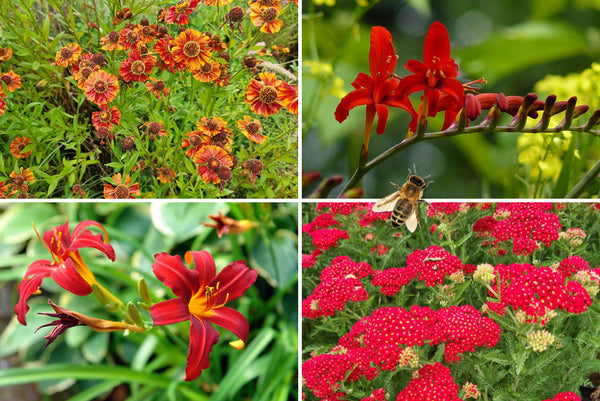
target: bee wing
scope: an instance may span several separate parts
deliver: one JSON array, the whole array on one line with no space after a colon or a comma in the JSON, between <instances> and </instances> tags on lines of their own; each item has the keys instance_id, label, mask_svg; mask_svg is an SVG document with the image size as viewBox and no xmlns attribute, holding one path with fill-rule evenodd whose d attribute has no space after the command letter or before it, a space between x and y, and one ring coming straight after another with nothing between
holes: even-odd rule
<instances>
[{"instance_id":1,"label":"bee wing","mask_svg":"<svg viewBox=\"0 0 600 401\"><path fill-rule=\"evenodd\" d=\"M372 208L372 212L388 212L393 210L396 202L399 197L399 192L397 191L381 199L374 204Z\"/></svg>"},{"instance_id":2,"label":"bee wing","mask_svg":"<svg viewBox=\"0 0 600 401\"><path fill-rule=\"evenodd\" d=\"M414 232L415 231L417 227L419 222L418 215L418 205L415 205L414 209L413 207L413 212L410 214L405 223L407 227L410 232Z\"/></svg>"}]
</instances>

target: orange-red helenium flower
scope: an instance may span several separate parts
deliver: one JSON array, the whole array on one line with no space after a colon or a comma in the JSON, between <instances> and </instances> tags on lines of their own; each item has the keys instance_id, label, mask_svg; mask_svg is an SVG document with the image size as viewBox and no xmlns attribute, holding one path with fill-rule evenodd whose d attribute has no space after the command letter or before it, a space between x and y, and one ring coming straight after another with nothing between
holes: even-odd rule
<instances>
[{"instance_id":1,"label":"orange-red helenium flower","mask_svg":"<svg viewBox=\"0 0 600 401\"><path fill-rule=\"evenodd\" d=\"M108 235L102 226L97 222L89 220L80 223L75 227L71 236L68 221L43 234L43 243L52 255L52 261L46 260L37 260L30 265L25 273L24 278L18 286L19 299L15 307L15 312L20 323L26 325L25 316L29 310L27 300L30 296L38 291L44 279L50 277L61 287L77 295L83 296L92 293L92 285L96 283L96 279L82 259L79 253L79 248L94 248L102 252L111 260L115 261L115 254L113 248L108 242ZM102 229L104 236L100 234L93 235L87 228L91 226L96 226Z\"/></svg>"},{"instance_id":2,"label":"orange-red helenium flower","mask_svg":"<svg viewBox=\"0 0 600 401\"><path fill-rule=\"evenodd\" d=\"M283 21L279 20L278 18L280 10L276 7L271 6L267 7L261 5L259 1L251 4L250 13L250 18L253 25L260 27L260 31L267 33L276 33L283 27Z\"/></svg>"},{"instance_id":3,"label":"orange-red helenium flower","mask_svg":"<svg viewBox=\"0 0 600 401\"><path fill-rule=\"evenodd\" d=\"M19 190L24 193L28 192L29 189L27 185L28 182L35 182L34 174L28 169L30 168L24 169L21 166L18 173L14 171L10 173L9 177L12 181L13 191L15 192Z\"/></svg>"},{"instance_id":4,"label":"orange-red helenium flower","mask_svg":"<svg viewBox=\"0 0 600 401\"><path fill-rule=\"evenodd\" d=\"M139 187L139 183L130 184L132 180L129 175L125 175L125 178L123 182L120 172L112 176L112 178L115 183L116 187L111 186L110 184L106 183L104 189L104 195L106 199L133 199L141 194Z\"/></svg>"},{"instance_id":5,"label":"orange-red helenium flower","mask_svg":"<svg viewBox=\"0 0 600 401\"><path fill-rule=\"evenodd\" d=\"M12 57L13 53L12 49L8 48L0 48L0 61L7 61Z\"/></svg>"},{"instance_id":6,"label":"orange-red helenium flower","mask_svg":"<svg viewBox=\"0 0 600 401\"><path fill-rule=\"evenodd\" d=\"M212 82L218 79L221 72L220 68L220 64L216 61L208 60L203 66L196 70L192 71L193 77L201 82Z\"/></svg>"},{"instance_id":7,"label":"orange-red helenium flower","mask_svg":"<svg viewBox=\"0 0 600 401\"><path fill-rule=\"evenodd\" d=\"M271 73L264 72L259 74L259 80L252 79L247 89L245 96L245 101L250 104L250 108L254 113L261 114L265 117L267 117L280 111L283 106L279 98L279 89L283 83L281 80L277 79L275 75Z\"/></svg>"},{"instance_id":8,"label":"orange-red helenium flower","mask_svg":"<svg viewBox=\"0 0 600 401\"><path fill-rule=\"evenodd\" d=\"M197 70L205 64L211 56L212 52L209 45L209 37L193 29L187 29L179 34L179 36L173 40L173 47L171 50L175 61L181 69L188 69L191 71Z\"/></svg>"},{"instance_id":9,"label":"orange-red helenium flower","mask_svg":"<svg viewBox=\"0 0 600 401\"><path fill-rule=\"evenodd\" d=\"M129 57L120 64L119 73L125 82L135 81L136 82L142 82L146 81L154 66L153 59L150 57L142 57L140 50L134 50L129 53Z\"/></svg>"},{"instance_id":10,"label":"orange-red helenium flower","mask_svg":"<svg viewBox=\"0 0 600 401\"><path fill-rule=\"evenodd\" d=\"M197 150L193 157L193 161L198 164L198 172L204 182L209 183L217 184L221 182L218 174L220 168L230 168L233 164L232 160L228 153L225 150L218 146L212 145L205 145Z\"/></svg>"},{"instance_id":11,"label":"orange-red helenium flower","mask_svg":"<svg viewBox=\"0 0 600 401\"><path fill-rule=\"evenodd\" d=\"M119 85L116 76L108 73L100 69L98 69L91 73L84 83L84 92L89 101L98 105L104 105L114 100L119 90Z\"/></svg>"},{"instance_id":12,"label":"orange-red helenium flower","mask_svg":"<svg viewBox=\"0 0 600 401\"><path fill-rule=\"evenodd\" d=\"M24 137L16 137L11 143L10 147L10 151L13 156L17 158L27 158L32 152L32 148L28 151L24 152L24 150L27 146L31 144L30 138Z\"/></svg>"},{"instance_id":13,"label":"orange-red helenium flower","mask_svg":"<svg viewBox=\"0 0 600 401\"><path fill-rule=\"evenodd\" d=\"M95 112L92 113L92 123L97 131L102 127L112 129L114 125L119 125L121 118L121 112L113 105L109 110L107 104L101 106L101 111Z\"/></svg>"},{"instance_id":14,"label":"orange-red helenium flower","mask_svg":"<svg viewBox=\"0 0 600 401\"><path fill-rule=\"evenodd\" d=\"M108 35L105 36L100 39L100 44L102 45L102 49L107 51L124 50L123 44L119 43L120 36L119 32L115 31L111 31Z\"/></svg>"},{"instance_id":15,"label":"orange-red helenium flower","mask_svg":"<svg viewBox=\"0 0 600 401\"><path fill-rule=\"evenodd\" d=\"M238 120L238 126L245 137L256 143L261 144L265 141L266 137L260 133L262 128L259 120L253 119L249 116L244 116L244 120Z\"/></svg>"},{"instance_id":16,"label":"orange-red helenium flower","mask_svg":"<svg viewBox=\"0 0 600 401\"><path fill-rule=\"evenodd\" d=\"M77 61L82 52L82 48L77 43L73 43L63 47L56 53L55 60L54 64L63 67L67 67L77 63Z\"/></svg>"},{"instance_id":17,"label":"orange-red helenium flower","mask_svg":"<svg viewBox=\"0 0 600 401\"><path fill-rule=\"evenodd\" d=\"M160 80L153 77L149 77L145 84L147 90L150 91L159 101L161 98L161 96L170 96L170 89L165 86L164 80L160 79Z\"/></svg>"},{"instance_id":18,"label":"orange-red helenium flower","mask_svg":"<svg viewBox=\"0 0 600 401\"><path fill-rule=\"evenodd\" d=\"M182 140L181 148L191 147L186 150L186 155L192 159L199 148L204 145L202 142L202 138L204 134L204 130L195 130L185 134L186 138Z\"/></svg>"},{"instance_id":19,"label":"orange-red helenium flower","mask_svg":"<svg viewBox=\"0 0 600 401\"><path fill-rule=\"evenodd\" d=\"M188 16L192 13L197 6L200 0L193 0L189 1L185 0L181 0L174 6L169 7L166 12L164 17L164 21L169 24L176 23L180 26L189 24L189 20Z\"/></svg>"},{"instance_id":20,"label":"orange-red helenium flower","mask_svg":"<svg viewBox=\"0 0 600 401\"><path fill-rule=\"evenodd\" d=\"M191 320L189 335L190 342L185 381L195 380L210 364L209 355L212 348L219 340L219 333L212 325L213 323L230 331L241 340L229 344L238 349L244 346L247 339L249 328L246 318L236 310L225 306L227 302L237 299L254 283L257 277L257 272L248 268L244 261L235 261L226 266L217 275L214 261L210 253L203 251L188 251L185 255L185 262L189 265L195 265L193 270L186 267L178 255L174 256L165 253L155 254L155 261L152 266L154 273L158 279L171 289L176 297L150 306L150 312L154 325L168 325Z\"/></svg>"},{"instance_id":21,"label":"orange-red helenium flower","mask_svg":"<svg viewBox=\"0 0 600 401\"><path fill-rule=\"evenodd\" d=\"M298 116L298 87L291 85L286 82L282 82L284 83L278 88L278 94L280 99L282 103L287 109L291 113Z\"/></svg>"},{"instance_id":22,"label":"orange-red helenium flower","mask_svg":"<svg viewBox=\"0 0 600 401\"><path fill-rule=\"evenodd\" d=\"M0 81L4 82L8 91L11 92L21 87L21 77L17 74L11 70L3 74L2 72L0 75Z\"/></svg>"}]
</instances>

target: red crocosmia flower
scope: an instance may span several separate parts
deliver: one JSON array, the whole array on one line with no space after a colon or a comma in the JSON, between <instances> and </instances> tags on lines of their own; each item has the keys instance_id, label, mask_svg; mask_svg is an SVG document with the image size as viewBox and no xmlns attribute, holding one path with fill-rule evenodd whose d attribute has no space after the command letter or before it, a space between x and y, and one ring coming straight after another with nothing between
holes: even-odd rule
<instances>
[{"instance_id":1,"label":"red crocosmia flower","mask_svg":"<svg viewBox=\"0 0 600 401\"><path fill-rule=\"evenodd\" d=\"M94 248L102 252L111 260L115 261L115 253L112 246L108 242L108 235L103 227L97 222L89 220L80 223L74 228L72 236L67 222L43 233L43 243L50 252L53 260L39 260L32 263L28 268L22 281L18 286L19 299L15 307L15 312L20 323L26 325L25 316L29 310L27 300L30 296L38 291L44 279L50 277L61 287L77 295L83 296L91 293L93 283L100 287L93 274L82 259L79 252L79 248ZM102 230L103 234L92 234L87 228L91 226L96 226Z\"/></svg>"},{"instance_id":2,"label":"red crocosmia flower","mask_svg":"<svg viewBox=\"0 0 600 401\"><path fill-rule=\"evenodd\" d=\"M400 81L392 76L397 63L397 58L393 45L391 35L388 30L380 26L376 26L371 29L369 60L371 76L361 72L352 83L355 90L346 95L340 102L335 111L335 117L338 122L343 122L348 116L350 110L357 106L366 105L366 116L364 146L368 146L372 126L376 113L378 117L377 134L384 134L388 116L388 106L402 108L415 117L416 113L408 97L399 97L394 95Z\"/></svg>"},{"instance_id":3,"label":"red crocosmia flower","mask_svg":"<svg viewBox=\"0 0 600 401\"><path fill-rule=\"evenodd\" d=\"M101 106L101 111L95 112L92 113L92 123L97 131L101 127L105 127L109 129L112 129L114 125L120 125L121 113L114 105L109 109L107 104Z\"/></svg>"},{"instance_id":4,"label":"red crocosmia flower","mask_svg":"<svg viewBox=\"0 0 600 401\"><path fill-rule=\"evenodd\" d=\"M223 306L228 302L237 299L254 283L257 277L257 272L248 268L244 261L236 261L224 267L217 275L213 257L207 251L187 251L184 258L188 265L194 264L194 270L187 269L178 255L172 256L166 253L157 254L152 269L157 278L172 290L177 298L160 302L149 307L154 325L168 325L190 320L191 324L189 334L190 342L185 381L195 380L200 374L202 370L208 368L210 364L208 357L213 345L219 341L219 333L212 325L213 323L230 331L240 339L242 343L246 342L249 326L244 316L236 310ZM239 341L229 343L236 348L240 348Z\"/></svg>"},{"instance_id":5,"label":"red crocosmia flower","mask_svg":"<svg viewBox=\"0 0 600 401\"><path fill-rule=\"evenodd\" d=\"M456 79L458 72L458 66L450 56L450 43L448 33L444 25L439 22L433 22L426 36L423 55L424 63L417 60L410 60L405 64L405 68L414 73L402 79L396 91L398 98L403 98L414 92L424 91L424 102L419 111L419 117L414 118L410 126L411 131L415 133L419 118L423 115L433 117L440 111L439 104L440 94L445 93L452 98L454 106L450 104L445 105L446 112L456 115L462 108L464 103L464 89L462 83ZM447 116L443 129L445 129L453 119Z\"/></svg>"}]
</instances>

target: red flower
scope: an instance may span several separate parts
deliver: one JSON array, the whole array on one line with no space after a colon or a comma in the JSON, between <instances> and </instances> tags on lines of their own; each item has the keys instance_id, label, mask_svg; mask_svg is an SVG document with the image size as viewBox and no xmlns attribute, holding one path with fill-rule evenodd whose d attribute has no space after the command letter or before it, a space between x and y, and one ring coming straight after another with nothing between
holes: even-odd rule
<instances>
[{"instance_id":1,"label":"red flower","mask_svg":"<svg viewBox=\"0 0 600 401\"><path fill-rule=\"evenodd\" d=\"M414 118L416 114L412 105L407 97L394 96L399 80L392 75L397 63L397 58L393 45L391 35L384 27L374 26L371 33L369 59L371 76L360 72L352 84L355 89L342 99L335 112L335 117L338 122L344 121L352 108L363 105L367 105L367 123L365 129L366 144L376 113L379 118L376 131L379 135L385 131L388 116L388 106L402 108L409 112Z\"/></svg>"},{"instance_id":2,"label":"red flower","mask_svg":"<svg viewBox=\"0 0 600 401\"><path fill-rule=\"evenodd\" d=\"M402 99L412 93L419 91L424 91L424 103L419 111L419 118L423 115L434 117L438 111L446 110L446 116L443 129L448 127L462 108L464 103L464 92L463 85L456 78L458 74L458 66L450 56L450 45L448 33L444 25L439 22L433 22L426 36L423 55L424 63L417 60L410 60L405 64L405 68L414 73L401 80L396 92L398 98ZM442 94L450 95L451 99L441 106L439 101ZM412 133L416 131L418 119L413 118L410 127Z\"/></svg>"},{"instance_id":3,"label":"red flower","mask_svg":"<svg viewBox=\"0 0 600 401\"><path fill-rule=\"evenodd\" d=\"M102 226L97 222L89 220L80 223L75 227L72 236L67 222L43 234L43 240L44 244L51 254L53 260L39 260L32 263L28 268L22 281L18 286L19 299L15 307L15 312L20 323L26 325L25 316L29 310L27 300L30 296L38 291L44 278L50 277L61 287L77 295L83 296L92 293L92 284L98 284L93 274L82 259L79 253L79 248L94 248L102 252L113 261L115 260L115 253L112 247L108 242L108 235ZM95 235L86 229L90 226L96 226L102 229L104 236L100 234Z\"/></svg>"},{"instance_id":4,"label":"red flower","mask_svg":"<svg viewBox=\"0 0 600 401\"><path fill-rule=\"evenodd\" d=\"M219 341L219 334L212 324L220 326L232 332L245 344L250 327L244 316L236 310L223 305L240 297L256 280L257 272L248 268L244 261L235 261L228 265L217 275L213 257L206 251L189 251L184 255L187 265L194 264L194 270L188 269L182 262L180 256L172 256L166 253L156 254L153 266L153 272L159 280L172 289L177 298L160 302L150 307L151 316L155 325L167 325L190 320L190 344L186 370L186 381L194 380L199 376L202 370L209 367L209 354L213 345ZM237 347L240 342L236 342L230 344Z\"/></svg>"},{"instance_id":5,"label":"red flower","mask_svg":"<svg viewBox=\"0 0 600 401\"><path fill-rule=\"evenodd\" d=\"M129 53L129 57L120 64L119 73L125 82L135 81L140 82L146 81L153 68L154 64L152 57L142 57L140 50L134 50Z\"/></svg>"},{"instance_id":6,"label":"red flower","mask_svg":"<svg viewBox=\"0 0 600 401\"><path fill-rule=\"evenodd\" d=\"M94 70L83 83L84 92L87 98L93 103L100 105L107 104L114 100L119 90L119 85L116 76L115 76L100 69L98 70Z\"/></svg>"},{"instance_id":7,"label":"red flower","mask_svg":"<svg viewBox=\"0 0 600 401\"><path fill-rule=\"evenodd\" d=\"M180 26L189 24L189 20L188 16L192 13L197 6L200 0L190 0L192 1L183 0L178 2L176 6L171 6L166 12L165 18L165 22L169 24L177 23Z\"/></svg>"},{"instance_id":8,"label":"red flower","mask_svg":"<svg viewBox=\"0 0 600 401\"><path fill-rule=\"evenodd\" d=\"M97 131L101 127L105 127L109 129L112 129L114 125L120 125L121 113L114 105L109 109L107 104L100 105L101 111L95 112L92 113L92 123Z\"/></svg>"}]
</instances>

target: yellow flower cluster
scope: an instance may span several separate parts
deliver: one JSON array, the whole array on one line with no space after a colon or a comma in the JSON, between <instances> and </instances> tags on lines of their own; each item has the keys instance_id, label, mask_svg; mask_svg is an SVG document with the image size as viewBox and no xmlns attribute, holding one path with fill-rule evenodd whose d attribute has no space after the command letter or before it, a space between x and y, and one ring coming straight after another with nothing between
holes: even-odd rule
<instances>
[{"instance_id":1,"label":"yellow flower cluster","mask_svg":"<svg viewBox=\"0 0 600 401\"><path fill-rule=\"evenodd\" d=\"M553 334L545 330L537 330L527 334L527 339L529 344L532 348L533 351L538 352L542 352L548 349L549 346L555 342L556 338Z\"/></svg>"},{"instance_id":2,"label":"yellow flower cluster","mask_svg":"<svg viewBox=\"0 0 600 401\"><path fill-rule=\"evenodd\" d=\"M526 133L521 135L518 140L519 155L518 159L519 163L527 167L532 179L551 179L555 182L562 167L563 157L569 146L572 135L568 130L560 133L552 133L534 134ZM587 104L592 111L600 108L600 99L597 94L600 90L600 63L593 63L591 67L579 73L575 73L564 76L549 75L535 85L535 92L541 95L555 94L559 101L566 100L573 96L577 96L578 104ZM551 118L551 125L557 125L563 118L565 114L560 114ZM575 157L579 158L579 154L576 149Z\"/></svg>"}]
</instances>

